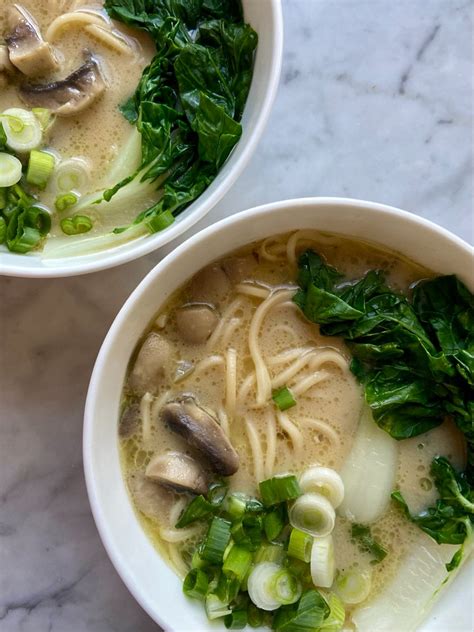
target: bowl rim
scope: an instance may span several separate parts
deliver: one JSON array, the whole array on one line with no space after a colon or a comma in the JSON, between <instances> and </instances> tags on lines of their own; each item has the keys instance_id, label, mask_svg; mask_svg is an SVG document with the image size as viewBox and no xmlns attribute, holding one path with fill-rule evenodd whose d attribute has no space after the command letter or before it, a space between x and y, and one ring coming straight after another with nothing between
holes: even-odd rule
<instances>
[{"instance_id":1,"label":"bowl rim","mask_svg":"<svg viewBox=\"0 0 474 632\"><path fill-rule=\"evenodd\" d=\"M250 160L260 140L270 115L279 85L283 58L283 46L284 38L281 0L268 0L273 25L274 40L268 74L268 85L258 112L252 133L246 141L241 153L224 179L201 205L194 211L162 232L132 241L130 248L124 249L120 247L104 250L96 260L80 262L80 256L65 260L66 264L62 263L52 266L25 267L12 263L1 263L2 255L0 251L0 275L25 278L60 278L92 273L118 266L137 259L163 247L183 234L213 209L234 184ZM155 236L167 234L167 238L157 245Z\"/></svg>"},{"instance_id":2,"label":"bowl rim","mask_svg":"<svg viewBox=\"0 0 474 632\"><path fill-rule=\"evenodd\" d=\"M100 494L93 461L93 431L95 423L95 411L100 391L100 384L104 380L107 366L106 360L122 328L129 318L135 304L148 290L163 270L176 263L185 251L206 240L211 236L217 234L223 229L227 230L234 225L242 223L257 215L265 215L286 207L302 207L347 206L353 209L363 209L371 214L380 213L438 233L452 243L454 248L461 250L467 255L472 255L474 250L467 242L436 223L414 214L385 204L343 197L303 197L264 204L233 214L207 227L189 238L168 254L146 275L128 297L112 323L100 348L91 376L85 405L83 433L83 463L87 493L92 513L100 538L109 557L117 572L134 598L151 618L166 630L173 630L141 593L130 572L127 561L120 553L114 541L114 529L103 513L99 498ZM379 242L383 245L383 236Z\"/></svg>"}]
</instances>

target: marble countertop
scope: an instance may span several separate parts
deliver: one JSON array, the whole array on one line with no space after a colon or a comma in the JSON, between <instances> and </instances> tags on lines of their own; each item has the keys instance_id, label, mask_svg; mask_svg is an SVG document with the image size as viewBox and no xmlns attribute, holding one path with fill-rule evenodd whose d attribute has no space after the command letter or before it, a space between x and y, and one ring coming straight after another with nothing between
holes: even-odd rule
<instances>
[{"instance_id":1,"label":"marble countertop","mask_svg":"<svg viewBox=\"0 0 474 632\"><path fill-rule=\"evenodd\" d=\"M460 0L283 0L285 27L284 63L280 88L269 124L251 163L228 195L192 232L224 216L250 206L284 198L313 195L349 196L388 203L414 212L435 221L467 240L473 240L472 175L472 3ZM90 373L102 339L125 298L164 253L159 252L113 270L75 278L51 280L0 279L0 399L0 632L150 632L158 629L128 593L105 554L90 513L83 478L81 450L82 412Z\"/></svg>"}]
</instances>

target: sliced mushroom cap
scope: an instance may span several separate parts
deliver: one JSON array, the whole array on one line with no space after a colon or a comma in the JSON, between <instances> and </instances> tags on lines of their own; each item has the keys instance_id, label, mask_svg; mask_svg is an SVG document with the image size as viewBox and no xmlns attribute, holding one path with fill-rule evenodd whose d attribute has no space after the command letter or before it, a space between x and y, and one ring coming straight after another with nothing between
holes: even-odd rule
<instances>
[{"instance_id":1,"label":"sliced mushroom cap","mask_svg":"<svg viewBox=\"0 0 474 632\"><path fill-rule=\"evenodd\" d=\"M189 293L193 301L211 303L217 304L223 300L231 288L231 284L229 279L222 267L218 264L211 264L198 272L193 278L190 283L189 289Z\"/></svg>"},{"instance_id":2,"label":"sliced mushroom cap","mask_svg":"<svg viewBox=\"0 0 474 632\"><path fill-rule=\"evenodd\" d=\"M215 328L219 319L215 309L208 305L196 303L183 306L176 311L176 322L177 328L182 338L187 342L194 344L202 344L208 339Z\"/></svg>"},{"instance_id":3,"label":"sliced mushroom cap","mask_svg":"<svg viewBox=\"0 0 474 632\"><path fill-rule=\"evenodd\" d=\"M222 267L232 283L240 283L251 276L256 264L255 258L251 255L248 256L232 257L223 261Z\"/></svg>"},{"instance_id":4,"label":"sliced mushroom cap","mask_svg":"<svg viewBox=\"0 0 474 632\"><path fill-rule=\"evenodd\" d=\"M140 407L138 403L133 403L125 408L120 419L119 426L119 436L123 438L129 437L136 433L139 429L140 425Z\"/></svg>"},{"instance_id":5,"label":"sliced mushroom cap","mask_svg":"<svg viewBox=\"0 0 474 632\"><path fill-rule=\"evenodd\" d=\"M161 518L169 505L172 498L171 492L164 487L145 477L142 473L135 472L128 477L127 481L130 492L137 509L146 515L152 518Z\"/></svg>"},{"instance_id":6,"label":"sliced mushroom cap","mask_svg":"<svg viewBox=\"0 0 474 632\"><path fill-rule=\"evenodd\" d=\"M11 63L9 59L8 50L6 45L0 45L0 88L4 88L8 84L10 75L14 73L14 68Z\"/></svg>"},{"instance_id":7,"label":"sliced mushroom cap","mask_svg":"<svg viewBox=\"0 0 474 632\"><path fill-rule=\"evenodd\" d=\"M53 49L42 37L38 25L32 16L21 5L15 4L8 9L7 15L10 32L6 39L10 60L13 65L24 74L30 77L39 76L52 72L58 68L58 62Z\"/></svg>"},{"instance_id":8,"label":"sliced mushroom cap","mask_svg":"<svg viewBox=\"0 0 474 632\"><path fill-rule=\"evenodd\" d=\"M146 391L152 393L156 392L160 382L165 376L168 370L171 356L171 347L167 340L162 336L155 332L151 332L147 336L140 349L129 377L129 387L139 395L143 395Z\"/></svg>"},{"instance_id":9,"label":"sliced mushroom cap","mask_svg":"<svg viewBox=\"0 0 474 632\"><path fill-rule=\"evenodd\" d=\"M74 115L88 107L104 92L106 85L98 62L93 56L89 55L87 60L84 64L65 79L45 84L25 84L19 88L19 97L30 107L44 107L60 116L69 116Z\"/></svg>"},{"instance_id":10,"label":"sliced mushroom cap","mask_svg":"<svg viewBox=\"0 0 474 632\"><path fill-rule=\"evenodd\" d=\"M187 442L201 452L215 473L225 476L230 476L238 470L239 464L239 456L215 418L196 403L194 397L186 395L175 401L167 403L161 410L161 417L171 430L184 437Z\"/></svg>"},{"instance_id":11,"label":"sliced mushroom cap","mask_svg":"<svg viewBox=\"0 0 474 632\"><path fill-rule=\"evenodd\" d=\"M179 493L183 493L206 494L208 487L208 481L204 470L200 464L191 457L181 452L169 452L153 457L146 469L145 474L148 478L153 480Z\"/></svg>"}]
</instances>

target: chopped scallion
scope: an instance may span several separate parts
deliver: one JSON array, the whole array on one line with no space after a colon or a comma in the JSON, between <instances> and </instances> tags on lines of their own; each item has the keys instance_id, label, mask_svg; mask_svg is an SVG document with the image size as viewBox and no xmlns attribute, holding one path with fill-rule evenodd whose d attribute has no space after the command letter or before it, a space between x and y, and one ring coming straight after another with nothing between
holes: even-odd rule
<instances>
[{"instance_id":1,"label":"chopped scallion","mask_svg":"<svg viewBox=\"0 0 474 632\"><path fill-rule=\"evenodd\" d=\"M276 539L281 533L283 529L288 522L288 518L285 504L281 504L264 516L264 521L263 521L265 533L267 538L270 542Z\"/></svg>"},{"instance_id":2,"label":"chopped scallion","mask_svg":"<svg viewBox=\"0 0 474 632\"><path fill-rule=\"evenodd\" d=\"M292 393L288 387L283 387L273 392L272 397L275 404L279 409L279 410L284 411L296 405L296 401Z\"/></svg>"},{"instance_id":3,"label":"chopped scallion","mask_svg":"<svg viewBox=\"0 0 474 632\"><path fill-rule=\"evenodd\" d=\"M93 225L91 220L88 216L80 215L75 215L75 216L61 220L60 225L63 232L68 235L74 235L81 234L87 232L91 230Z\"/></svg>"},{"instance_id":4,"label":"chopped scallion","mask_svg":"<svg viewBox=\"0 0 474 632\"><path fill-rule=\"evenodd\" d=\"M224 617L232 613L227 603L223 602L216 594L211 593L206 596L205 602L205 606L206 612L208 619L213 620L222 617Z\"/></svg>"},{"instance_id":5,"label":"chopped scallion","mask_svg":"<svg viewBox=\"0 0 474 632\"><path fill-rule=\"evenodd\" d=\"M226 510L230 518L233 520L241 518L244 514L246 512L247 500L245 496L241 494L232 494L227 498L226 505Z\"/></svg>"},{"instance_id":6,"label":"chopped scallion","mask_svg":"<svg viewBox=\"0 0 474 632\"><path fill-rule=\"evenodd\" d=\"M145 219L145 223L150 231L150 232L154 233L163 230L172 224L175 220L175 219L171 211L165 211L156 215L152 214L147 218Z\"/></svg>"},{"instance_id":7,"label":"chopped scallion","mask_svg":"<svg viewBox=\"0 0 474 632\"><path fill-rule=\"evenodd\" d=\"M189 597L197 599L204 599L207 592L209 583L207 574L202 569L194 568L188 572L185 578L183 586L183 592Z\"/></svg>"},{"instance_id":8,"label":"chopped scallion","mask_svg":"<svg viewBox=\"0 0 474 632\"><path fill-rule=\"evenodd\" d=\"M274 595L278 602L282 605L287 605L295 603L300 598L302 590L301 588L301 584L295 576L287 569L282 569L274 575L271 581L270 585Z\"/></svg>"},{"instance_id":9,"label":"chopped scallion","mask_svg":"<svg viewBox=\"0 0 474 632\"><path fill-rule=\"evenodd\" d=\"M225 616L224 621L225 627L228 629L242 629L246 627L247 623L247 609L235 609L229 614Z\"/></svg>"},{"instance_id":10,"label":"chopped scallion","mask_svg":"<svg viewBox=\"0 0 474 632\"><path fill-rule=\"evenodd\" d=\"M222 567L224 574L234 576L241 582L245 577L252 563L252 553L248 550L235 544L234 543Z\"/></svg>"},{"instance_id":11,"label":"chopped scallion","mask_svg":"<svg viewBox=\"0 0 474 632\"><path fill-rule=\"evenodd\" d=\"M260 482L259 486L262 499L264 504L267 506L275 505L288 500L292 500L300 496L301 492L297 478L293 475L289 475L285 476L279 476Z\"/></svg>"},{"instance_id":12,"label":"chopped scallion","mask_svg":"<svg viewBox=\"0 0 474 632\"><path fill-rule=\"evenodd\" d=\"M235 523L232 527L232 535L235 541L244 547L252 551L256 551L260 546L262 542L262 537L263 525L262 516L257 514L245 514L241 521Z\"/></svg>"},{"instance_id":13,"label":"chopped scallion","mask_svg":"<svg viewBox=\"0 0 474 632\"><path fill-rule=\"evenodd\" d=\"M55 201L55 207L58 212L61 212L67 209L76 204L78 200L78 196L72 192L70 192L63 195L58 196Z\"/></svg>"},{"instance_id":14,"label":"chopped scallion","mask_svg":"<svg viewBox=\"0 0 474 632\"><path fill-rule=\"evenodd\" d=\"M4 188L12 186L20 181L22 174L22 164L19 159L12 155L4 152L0 152L0 187Z\"/></svg>"},{"instance_id":15,"label":"chopped scallion","mask_svg":"<svg viewBox=\"0 0 474 632\"><path fill-rule=\"evenodd\" d=\"M282 544L268 544L260 547L256 554L255 559L255 563L266 562L273 562L278 564L282 563L285 557L285 552L284 548Z\"/></svg>"},{"instance_id":16,"label":"chopped scallion","mask_svg":"<svg viewBox=\"0 0 474 632\"><path fill-rule=\"evenodd\" d=\"M223 560L224 553L229 543L231 535L231 523L221 518L215 516L212 521L202 548L201 555L202 558L214 564L220 564Z\"/></svg>"},{"instance_id":17,"label":"chopped scallion","mask_svg":"<svg viewBox=\"0 0 474 632\"><path fill-rule=\"evenodd\" d=\"M309 564L311 557L311 553L313 538L308 534L298 529L293 528L290 534L290 537L288 545L288 555Z\"/></svg>"},{"instance_id":18,"label":"chopped scallion","mask_svg":"<svg viewBox=\"0 0 474 632\"><path fill-rule=\"evenodd\" d=\"M26 176L26 179L28 183L37 187L43 190L45 187L54 170L55 164L55 159L53 155L47 152L36 150L32 150L30 154Z\"/></svg>"}]
</instances>

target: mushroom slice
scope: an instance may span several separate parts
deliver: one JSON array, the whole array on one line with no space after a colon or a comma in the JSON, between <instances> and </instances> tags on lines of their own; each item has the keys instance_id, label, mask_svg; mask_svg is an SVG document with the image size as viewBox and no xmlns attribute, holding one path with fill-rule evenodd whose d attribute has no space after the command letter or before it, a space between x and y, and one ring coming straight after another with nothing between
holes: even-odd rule
<instances>
[{"instance_id":1,"label":"mushroom slice","mask_svg":"<svg viewBox=\"0 0 474 632\"><path fill-rule=\"evenodd\" d=\"M189 288L189 294L192 300L198 302L204 302L217 304L223 300L230 290L231 286L230 280L222 267L218 264L211 264L198 272L191 280Z\"/></svg>"},{"instance_id":2,"label":"mushroom slice","mask_svg":"<svg viewBox=\"0 0 474 632\"><path fill-rule=\"evenodd\" d=\"M121 416L119 424L119 437L126 438L132 436L137 432L140 426L140 407L138 403L133 403L125 408Z\"/></svg>"},{"instance_id":3,"label":"mushroom slice","mask_svg":"<svg viewBox=\"0 0 474 632\"><path fill-rule=\"evenodd\" d=\"M24 74L30 77L47 74L57 69L58 61L51 46L42 38L38 25L34 19L21 5L15 4L9 8L7 16L10 32L6 39L10 60L13 65Z\"/></svg>"},{"instance_id":4,"label":"mushroom slice","mask_svg":"<svg viewBox=\"0 0 474 632\"><path fill-rule=\"evenodd\" d=\"M201 344L207 341L217 324L219 319L215 310L210 305L196 303L185 305L176 311L176 322L177 328L182 338L187 342L194 344Z\"/></svg>"},{"instance_id":5,"label":"mushroom slice","mask_svg":"<svg viewBox=\"0 0 474 632\"><path fill-rule=\"evenodd\" d=\"M153 393L156 392L160 380L165 376L171 356L171 350L170 345L164 337L155 332L150 332L144 341L137 356L129 378L129 385L138 395L142 395L147 392Z\"/></svg>"},{"instance_id":6,"label":"mushroom slice","mask_svg":"<svg viewBox=\"0 0 474 632\"><path fill-rule=\"evenodd\" d=\"M147 467L145 473L146 477L179 493L183 493L206 494L208 487L208 483L206 475L199 463L189 456L181 452L167 452L153 457Z\"/></svg>"},{"instance_id":7,"label":"mushroom slice","mask_svg":"<svg viewBox=\"0 0 474 632\"><path fill-rule=\"evenodd\" d=\"M238 470L239 464L239 456L215 418L205 410L197 404L193 396L185 395L179 399L168 403L161 409L161 417L171 430L184 437L189 444L197 449L209 462L210 466L215 473L225 476L230 476Z\"/></svg>"},{"instance_id":8,"label":"mushroom slice","mask_svg":"<svg viewBox=\"0 0 474 632\"><path fill-rule=\"evenodd\" d=\"M30 107L44 107L60 116L72 116L90 106L104 91L106 86L98 61L92 55L88 55L87 61L65 79L45 84L25 84L20 87L19 94L22 100Z\"/></svg>"},{"instance_id":9,"label":"mushroom slice","mask_svg":"<svg viewBox=\"0 0 474 632\"><path fill-rule=\"evenodd\" d=\"M11 63L9 59L8 50L6 45L0 45L0 88L4 87L8 84L9 80L9 76L14 73L14 68Z\"/></svg>"}]
</instances>

